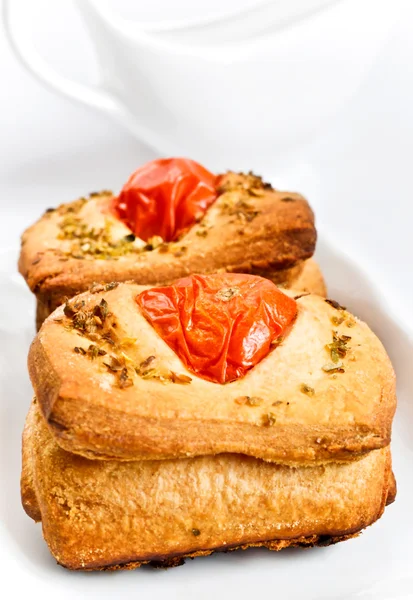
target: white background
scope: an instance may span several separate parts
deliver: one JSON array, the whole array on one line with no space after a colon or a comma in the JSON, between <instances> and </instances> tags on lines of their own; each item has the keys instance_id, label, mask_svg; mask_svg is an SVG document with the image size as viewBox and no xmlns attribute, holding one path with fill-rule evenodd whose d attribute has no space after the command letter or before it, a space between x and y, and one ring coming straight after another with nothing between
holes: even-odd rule
<instances>
[{"instance_id":1,"label":"white background","mask_svg":"<svg viewBox=\"0 0 413 600\"><path fill-rule=\"evenodd\" d=\"M319 226L377 277L401 313L412 323L413 285L410 273L413 254L413 198L412 187L413 137L413 3L409 0L375 0L388 5L389 15L399 14L397 26L389 27L388 37L357 95L311 145L299 150L296 157L289 156L286 165L278 156L270 176L275 186L285 183L305 194L316 211ZM76 197L92 190L107 188L117 190L138 165L154 156L153 151L141 144L104 116L70 102L41 87L17 62L0 30L0 207L0 246L16 244L21 231L39 215L44 208ZM79 16L70 0L23 2L15 1L16 7L41 53L62 72L78 80L92 82L96 79L94 56ZM228 164L228 168L236 169L238 165ZM334 54L334 47L325 50Z\"/></svg>"},{"instance_id":2,"label":"white background","mask_svg":"<svg viewBox=\"0 0 413 600\"><path fill-rule=\"evenodd\" d=\"M319 229L370 273L400 321L413 330L413 280L412 273L413 243L413 2L409 0L376 0L388 6L389 14L398 13L397 26L389 26L388 36L362 86L346 107L310 145L297 149L295 156L277 157L271 173L264 173L278 187L285 184L306 194L315 210ZM91 191L106 188L117 190L137 166L155 156L154 152L137 141L105 117L69 102L44 89L25 72L12 54L0 29L0 248L16 247L21 231L42 213L46 207L70 200ZM22 17L39 50L62 72L80 81L93 82L96 78L94 57L81 22L70 1L38 0L26 3ZM1 296L0 303L7 303L8 297ZM228 163L228 168L237 169L237 165ZM46 549L39 545L39 551L46 553ZM15 2L21 11L22 2Z\"/></svg>"}]
</instances>

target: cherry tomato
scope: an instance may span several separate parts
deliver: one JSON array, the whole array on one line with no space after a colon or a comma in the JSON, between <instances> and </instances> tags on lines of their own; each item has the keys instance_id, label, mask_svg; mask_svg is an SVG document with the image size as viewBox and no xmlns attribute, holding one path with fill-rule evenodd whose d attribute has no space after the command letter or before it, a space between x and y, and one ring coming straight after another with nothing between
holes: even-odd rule
<instances>
[{"instance_id":1,"label":"cherry tomato","mask_svg":"<svg viewBox=\"0 0 413 600\"><path fill-rule=\"evenodd\" d=\"M221 384L241 377L268 354L275 341L284 334L297 315L297 305L295 301L283 293L269 280L256 276L244 274L214 274L205 276L193 275L179 280L173 285L145 290L137 296L136 300L143 314L162 338L176 353L188 369L202 378Z\"/></svg>"},{"instance_id":2,"label":"cherry tomato","mask_svg":"<svg viewBox=\"0 0 413 600\"><path fill-rule=\"evenodd\" d=\"M113 209L115 213L133 232L136 236L146 241L155 236L161 236L165 242L175 240L198 219L202 217L205 212L217 197L216 184L217 180L216 176L194 161L182 158L155 159L141 167L133 173L123 188L119 196L114 200Z\"/></svg>"}]
</instances>

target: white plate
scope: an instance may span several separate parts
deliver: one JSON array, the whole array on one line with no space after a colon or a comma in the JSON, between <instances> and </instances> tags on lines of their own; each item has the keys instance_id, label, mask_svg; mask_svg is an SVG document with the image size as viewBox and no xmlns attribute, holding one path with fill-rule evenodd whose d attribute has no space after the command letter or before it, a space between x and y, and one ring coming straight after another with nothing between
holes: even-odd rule
<instances>
[{"instance_id":1,"label":"white plate","mask_svg":"<svg viewBox=\"0 0 413 600\"><path fill-rule=\"evenodd\" d=\"M0 562L2 590L9 589L8 597L19 597L21 593L46 600L84 598L131 598L181 600L191 599L276 597L280 599L348 599L355 598L381 600L413 597L412 551L413 525L411 514L413 503L413 378L411 373L413 364L413 335L405 330L402 321L397 322L392 311L367 274L322 238L317 253L328 283L329 296L338 300L367 322L383 341L394 363L398 379L399 404L394 426L393 443L394 469L398 484L398 495L396 503L387 508L381 520L365 531L359 538L327 548L295 549L274 553L261 549L253 549L191 560L181 567L164 571L142 568L132 572L82 574L67 571L56 565L42 539L41 526L33 523L21 509L19 487L20 465L20 441L25 415L31 399L31 388L26 369L27 350L34 333L34 300L16 270L17 251L3 251L0 255L0 296L3 308L0 312L1 469L0 540Z\"/></svg>"}]
</instances>

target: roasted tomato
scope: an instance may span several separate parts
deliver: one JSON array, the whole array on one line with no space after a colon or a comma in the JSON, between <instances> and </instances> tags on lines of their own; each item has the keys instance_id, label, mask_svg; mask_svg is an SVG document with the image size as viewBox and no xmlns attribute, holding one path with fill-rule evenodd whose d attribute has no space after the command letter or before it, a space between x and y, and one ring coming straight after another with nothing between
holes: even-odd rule
<instances>
[{"instance_id":1,"label":"roasted tomato","mask_svg":"<svg viewBox=\"0 0 413 600\"><path fill-rule=\"evenodd\" d=\"M165 241L171 241L175 240L198 219L202 217L205 212L217 197L216 184L218 178L196 162L188 159L178 158L152 160L133 173L119 195L114 201L113 210L119 219L123 221L133 232L136 236L146 241L155 235L161 237Z\"/></svg>"},{"instance_id":2,"label":"roasted tomato","mask_svg":"<svg viewBox=\"0 0 413 600\"><path fill-rule=\"evenodd\" d=\"M202 378L221 384L234 380L245 375L247 371L264 358L276 344L278 338L283 335L296 317L297 307L295 300L283 293L269 280L256 276L244 274L214 274L205 276L195 275L178 280L173 285L145 290L137 296L137 302L143 314L162 338L176 353L188 369Z\"/></svg>"}]
</instances>

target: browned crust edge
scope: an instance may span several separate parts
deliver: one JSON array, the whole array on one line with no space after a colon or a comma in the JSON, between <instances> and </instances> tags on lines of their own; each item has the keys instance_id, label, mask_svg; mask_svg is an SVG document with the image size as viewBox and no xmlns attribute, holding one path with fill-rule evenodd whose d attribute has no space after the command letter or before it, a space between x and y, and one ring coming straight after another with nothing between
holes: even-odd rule
<instances>
[{"instance_id":1,"label":"browned crust edge","mask_svg":"<svg viewBox=\"0 0 413 600\"><path fill-rule=\"evenodd\" d=\"M84 571L88 572L101 571L133 570L142 566L147 565L156 569L163 568L163 569L175 567L183 565L186 559L209 556L215 553L222 552L231 552L239 550L246 550L250 548L256 548L263 547L271 551L277 552L286 548L298 547L302 548L321 547L325 547L360 536L361 531L346 533L339 535L314 535L306 537L301 537L288 540L280 540L260 541L236 546L226 547L222 547L206 550L201 550L180 555L165 557L161 557L145 560L132 560L128 562L87 568L75 568L58 562L56 563L71 571Z\"/></svg>"},{"instance_id":2,"label":"browned crust edge","mask_svg":"<svg viewBox=\"0 0 413 600\"><path fill-rule=\"evenodd\" d=\"M174 458L185 458L204 454L241 453L239 446L240 429L233 433L225 425L212 421L202 423L202 444L205 450L199 450L200 442L196 419L174 422L170 419L150 419L143 417L128 417L128 432L118 432L126 446L117 445L113 453L97 450L98 445L103 449L113 443L113 436L105 436L104 429L107 415L102 416L102 411L95 407L89 407L89 415L93 415L98 433L82 429L81 417L75 421L83 406L81 402L67 398L63 399L66 410L69 402L72 419L64 423L65 417L56 404L53 412L43 408L55 404L50 395L43 397L42 411L52 435L61 448L90 459L107 460L154 460ZM272 462L293 466L304 463L321 464L331 462L346 462L358 459L370 451L386 447L391 441L384 428L379 432L367 436L361 425L355 432L343 431L340 436L333 429L313 430L307 432L290 427L278 428L278 442L271 451L267 450L265 459L262 455L263 437L267 438L269 444L275 442L270 429L260 430L261 437L257 445L257 425L245 423L241 426L244 446L250 448L251 456ZM148 450L145 454L137 448L133 438L134 432L139 431L143 439L148 429L152 430L149 443L152 450ZM210 442L212 433L216 436L217 429L222 435L222 443L215 439L212 452ZM301 444L292 450L288 446L288 441L291 437ZM322 442L314 446L314 439L322 435ZM167 450L170 446L176 448L173 453ZM181 444L185 438L185 447ZM153 449L157 445L157 453Z\"/></svg>"}]
</instances>

